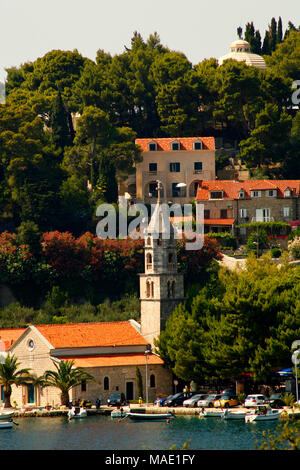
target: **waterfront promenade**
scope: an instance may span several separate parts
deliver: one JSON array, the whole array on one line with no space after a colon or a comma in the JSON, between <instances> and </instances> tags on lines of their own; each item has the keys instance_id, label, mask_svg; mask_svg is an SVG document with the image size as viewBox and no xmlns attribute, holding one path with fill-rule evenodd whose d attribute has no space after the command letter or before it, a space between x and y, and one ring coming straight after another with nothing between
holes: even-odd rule
<instances>
[{"instance_id":1,"label":"waterfront promenade","mask_svg":"<svg viewBox=\"0 0 300 470\"><path fill-rule=\"evenodd\" d=\"M170 411L177 416L195 416L200 414L201 408L171 407L170 408L164 407L153 406L153 404L143 405L130 404L132 405L123 407L124 411L136 411L155 414L164 412L165 411ZM14 417L48 417L67 416L69 410L65 407L60 407L48 410L41 407L28 407L23 409L13 408L7 408L0 411L14 411ZM110 415L114 407L101 406L99 409L93 408L87 410L88 416L102 415L106 416ZM281 419L285 419L292 416L300 420L300 407L291 408L286 406L280 418ZM249 412L249 409L239 406L231 409L236 410ZM222 408L215 408L216 411L220 411Z\"/></svg>"}]
</instances>

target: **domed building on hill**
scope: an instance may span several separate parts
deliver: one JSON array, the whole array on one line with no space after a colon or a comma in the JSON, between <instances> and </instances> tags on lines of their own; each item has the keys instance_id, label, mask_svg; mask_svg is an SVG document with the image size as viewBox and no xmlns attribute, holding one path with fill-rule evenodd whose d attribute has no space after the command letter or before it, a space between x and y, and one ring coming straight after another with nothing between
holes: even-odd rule
<instances>
[{"instance_id":1,"label":"domed building on hill","mask_svg":"<svg viewBox=\"0 0 300 470\"><path fill-rule=\"evenodd\" d=\"M235 41L230 45L230 52L227 54L219 58L218 61L219 65L222 65L225 60L232 59L236 60L240 62L245 62L247 65L256 67L260 69L266 69L267 67L264 60L262 56L255 54L251 52L249 42L239 39Z\"/></svg>"}]
</instances>

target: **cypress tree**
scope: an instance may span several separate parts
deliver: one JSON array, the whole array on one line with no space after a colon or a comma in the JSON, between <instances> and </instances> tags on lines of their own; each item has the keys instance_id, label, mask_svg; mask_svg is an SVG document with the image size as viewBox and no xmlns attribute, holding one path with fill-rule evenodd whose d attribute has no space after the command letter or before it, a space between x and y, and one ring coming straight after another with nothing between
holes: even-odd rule
<instances>
[{"instance_id":1,"label":"cypress tree","mask_svg":"<svg viewBox=\"0 0 300 470\"><path fill-rule=\"evenodd\" d=\"M118 198L118 185L116 177L116 169L114 163L110 157L104 153L103 153L100 160L99 169L99 175L98 184L101 188L105 198L106 202L111 203L117 202Z\"/></svg>"},{"instance_id":2,"label":"cypress tree","mask_svg":"<svg viewBox=\"0 0 300 470\"><path fill-rule=\"evenodd\" d=\"M70 138L68 122L68 115L66 109L64 105L60 91L59 91L53 103L50 113L50 124L52 131L52 138L53 142L57 148L64 150L64 147L70 144Z\"/></svg>"},{"instance_id":3,"label":"cypress tree","mask_svg":"<svg viewBox=\"0 0 300 470\"><path fill-rule=\"evenodd\" d=\"M283 38L282 21L281 17L279 17L277 28L277 44L281 43Z\"/></svg>"},{"instance_id":4,"label":"cypress tree","mask_svg":"<svg viewBox=\"0 0 300 470\"><path fill-rule=\"evenodd\" d=\"M143 385L142 378L140 370L138 366L136 366L136 373L137 389L138 397L139 397L143 398Z\"/></svg>"},{"instance_id":5,"label":"cypress tree","mask_svg":"<svg viewBox=\"0 0 300 470\"><path fill-rule=\"evenodd\" d=\"M265 35L262 48L262 55L269 55L271 54L270 47L270 41L269 32L267 31L266 30Z\"/></svg>"},{"instance_id":6,"label":"cypress tree","mask_svg":"<svg viewBox=\"0 0 300 470\"><path fill-rule=\"evenodd\" d=\"M271 21L270 32L270 50L271 52L275 51L277 42L277 23L274 17L273 17Z\"/></svg>"}]
</instances>

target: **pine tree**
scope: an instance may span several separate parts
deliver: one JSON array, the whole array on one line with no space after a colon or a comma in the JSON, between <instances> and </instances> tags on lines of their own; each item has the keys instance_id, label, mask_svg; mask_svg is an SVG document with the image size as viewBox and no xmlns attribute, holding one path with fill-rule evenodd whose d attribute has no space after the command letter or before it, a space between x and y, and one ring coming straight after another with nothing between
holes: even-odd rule
<instances>
[{"instance_id":1,"label":"pine tree","mask_svg":"<svg viewBox=\"0 0 300 470\"><path fill-rule=\"evenodd\" d=\"M239 38L239 39L243 39L242 38L243 29L239 26L237 29L237 34Z\"/></svg>"}]
</instances>

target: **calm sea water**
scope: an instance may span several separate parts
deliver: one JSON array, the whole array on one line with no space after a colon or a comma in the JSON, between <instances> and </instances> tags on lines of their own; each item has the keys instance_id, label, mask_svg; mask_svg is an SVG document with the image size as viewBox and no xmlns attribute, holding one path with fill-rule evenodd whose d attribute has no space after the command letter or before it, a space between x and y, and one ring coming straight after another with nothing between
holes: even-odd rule
<instances>
[{"instance_id":1,"label":"calm sea water","mask_svg":"<svg viewBox=\"0 0 300 470\"><path fill-rule=\"evenodd\" d=\"M132 422L127 419L120 422L107 416L90 416L85 419L68 421L66 417L48 418L16 418L15 420L19 425L12 429L0 430L0 450L153 450L167 450L175 444L176 449L180 449L186 441L190 440L189 449L194 450L257 450L262 439L262 432L268 430L276 433L277 422L259 423L229 422L217 418L207 419L200 419L196 417L177 417L168 424L164 422Z\"/></svg>"}]
</instances>

